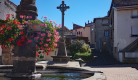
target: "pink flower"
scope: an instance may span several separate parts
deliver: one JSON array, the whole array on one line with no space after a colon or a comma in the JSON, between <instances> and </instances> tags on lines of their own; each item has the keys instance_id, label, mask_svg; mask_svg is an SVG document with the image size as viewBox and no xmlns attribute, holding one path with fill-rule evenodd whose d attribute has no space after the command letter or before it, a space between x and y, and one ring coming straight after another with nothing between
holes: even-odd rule
<instances>
[{"instance_id":1,"label":"pink flower","mask_svg":"<svg viewBox=\"0 0 138 80\"><path fill-rule=\"evenodd\" d=\"M32 16L29 16L30 19L32 19Z\"/></svg>"},{"instance_id":2,"label":"pink flower","mask_svg":"<svg viewBox=\"0 0 138 80\"><path fill-rule=\"evenodd\" d=\"M20 18L23 18L25 16L21 15L20 14Z\"/></svg>"},{"instance_id":3,"label":"pink flower","mask_svg":"<svg viewBox=\"0 0 138 80\"><path fill-rule=\"evenodd\" d=\"M42 42L38 43L41 45L44 43Z\"/></svg>"},{"instance_id":4,"label":"pink flower","mask_svg":"<svg viewBox=\"0 0 138 80\"><path fill-rule=\"evenodd\" d=\"M51 23L54 21L50 20L50 24Z\"/></svg>"},{"instance_id":5,"label":"pink flower","mask_svg":"<svg viewBox=\"0 0 138 80\"><path fill-rule=\"evenodd\" d=\"M59 35L59 33L57 32L54 34Z\"/></svg>"},{"instance_id":6,"label":"pink flower","mask_svg":"<svg viewBox=\"0 0 138 80\"><path fill-rule=\"evenodd\" d=\"M25 17L28 19L29 17L30 16Z\"/></svg>"},{"instance_id":7,"label":"pink flower","mask_svg":"<svg viewBox=\"0 0 138 80\"><path fill-rule=\"evenodd\" d=\"M37 34L41 34L41 32L37 32Z\"/></svg>"},{"instance_id":8,"label":"pink flower","mask_svg":"<svg viewBox=\"0 0 138 80\"><path fill-rule=\"evenodd\" d=\"M48 47L48 50L50 50L50 47Z\"/></svg>"},{"instance_id":9,"label":"pink flower","mask_svg":"<svg viewBox=\"0 0 138 80\"><path fill-rule=\"evenodd\" d=\"M42 33L41 36L43 37L47 34L44 33Z\"/></svg>"},{"instance_id":10,"label":"pink flower","mask_svg":"<svg viewBox=\"0 0 138 80\"><path fill-rule=\"evenodd\" d=\"M46 33L49 33L51 31L46 31Z\"/></svg>"},{"instance_id":11,"label":"pink flower","mask_svg":"<svg viewBox=\"0 0 138 80\"><path fill-rule=\"evenodd\" d=\"M49 44L46 44L43 46L48 47Z\"/></svg>"},{"instance_id":12,"label":"pink flower","mask_svg":"<svg viewBox=\"0 0 138 80\"><path fill-rule=\"evenodd\" d=\"M24 24L27 24L28 22L29 21L25 21Z\"/></svg>"},{"instance_id":13,"label":"pink flower","mask_svg":"<svg viewBox=\"0 0 138 80\"><path fill-rule=\"evenodd\" d=\"M55 38L58 36L54 35Z\"/></svg>"},{"instance_id":14,"label":"pink flower","mask_svg":"<svg viewBox=\"0 0 138 80\"><path fill-rule=\"evenodd\" d=\"M33 38L36 40L39 38L35 37Z\"/></svg>"},{"instance_id":15,"label":"pink flower","mask_svg":"<svg viewBox=\"0 0 138 80\"><path fill-rule=\"evenodd\" d=\"M56 40L55 38L55 42L58 42L57 38Z\"/></svg>"},{"instance_id":16,"label":"pink flower","mask_svg":"<svg viewBox=\"0 0 138 80\"><path fill-rule=\"evenodd\" d=\"M59 24L58 26L60 29L61 25L61 24Z\"/></svg>"},{"instance_id":17,"label":"pink flower","mask_svg":"<svg viewBox=\"0 0 138 80\"><path fill-rule=\"evenodd\" d=\"M51 39L46 39L46 41L51 41Z\"/></svg>"},{"instance_id":18,"label":"pink flower","mask_svg":"<svg viewBox=\"0 0 138 80\"><path fill-rule=\"evenodd\" d=\"M52 36L50 35L52 34L48 34L48 37Z\"/></svg>"},{"instance_id":19,"label":"pink flower","mask_svg":"<svg viewBox=\"0 0 138 80\"><path fill-rule=\"evenodd\" d=\"M46 19L48 17L43 17Z\"/></svg>"},{"instance_id":20,"label":"pink flower","mask_svg":"<svg viewBox=\"0 0 138 80\"><path fill-rule=\"evenodd\" d=\"M41 41L43 41L43 38L40 38Z\"/></svg>"},{"instance_id":21,"label":"pink flower","mask_svg":"<svg viewBox=\"0 0 138 80\"><path fill-rule=\"evenodd\" d=\"M32 40L28 40L29 43L32 43Z\"/></svg>"},{"instance_id":22,"label":"pink flower","mask_svg":"<svg viewBox=\"0 0 138 80\"><path fill-rule=\"evenodd\" d=\"M47 27L47 24L45 24L45 27Z\"/></svg>"}]
</instances>

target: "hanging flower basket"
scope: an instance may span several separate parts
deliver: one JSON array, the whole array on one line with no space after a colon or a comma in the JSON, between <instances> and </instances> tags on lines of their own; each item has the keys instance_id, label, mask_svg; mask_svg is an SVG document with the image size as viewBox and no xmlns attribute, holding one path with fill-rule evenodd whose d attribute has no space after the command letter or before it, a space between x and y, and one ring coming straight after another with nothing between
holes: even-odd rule
<instances>
[{"instance_id":1,"label":"hanging flower basket","mask_svg":"<svg viewBox=\"0 0 138 80\"><path fill-rule=\"evenodd\" d=\"M7 16L6 20L0 20L0 45L2 45L2 48L4 49L3 47L6 46L10 46L8 47L15 46L20 46L27 45L33 43L34 39L36 42L36 49L38 53L35 54L37 54L36 56L42 57L41 53L42 54L47 54L47 55L52 51L53 51L56 46L57 48L57 43L59 39L59 34L56 30L57 28L58 30L58 28L56 23L52 21L47 21L47 17L44 17L44 18L43 22L37 19L35 20L31 20L25 21L26 18L28 19L28 15L27 17L24 17L26 16L20 15L20 18L22 18L23 23L18 22L18 20L14 19L9 19L10 15L5 15ZM4 50L2 50L5 51L5 52L10 50ZM29 18L31 18L30 16ZM13 18L13 15L12 16Z\"/></svg>"}]
</instances>

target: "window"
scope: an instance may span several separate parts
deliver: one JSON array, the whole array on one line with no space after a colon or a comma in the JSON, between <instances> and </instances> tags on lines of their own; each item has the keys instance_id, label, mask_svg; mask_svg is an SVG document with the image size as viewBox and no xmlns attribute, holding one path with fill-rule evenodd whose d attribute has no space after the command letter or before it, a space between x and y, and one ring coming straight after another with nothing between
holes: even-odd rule
<instances>
[{"instance_id":1,"label":"window","mask_svg":"<svg viewBox=\"0 0 138 80\"><path fill-rule=\"evenodd\" d=\"M78 36L78 31L77 34Z\"/></svg>"},{"instance_id":2,"label":"window","mask_svg":"<svg viewBox=\"0 0 138 80\"><path fill-rule=\"evenodd\" d=\"M102 22L102 24L108 24L108 19L104 19Z\"/></svg>"},{"instance_id":3,"label":"window","mask_svg":"<svg viewBox=\"0 0 138 80\"><path fill-rule=\"evenodd\" d=\"M131 36L138 36L138 27L131 27Z\"/></svg>"},{"instance_id":4,"label":"window","mask_svg":"<svg viewBox=\"0 0 138 80\"><path fill-rule=\"evenodd\" d=\"M105 31L104 35L107 36L108 36L109 32L107 31Z\"/></svg>"},{"instance_id":5,"label":"window","mask_svg":"<svg viewBox=\"0 0 138 80\"><path fill-rule=\"evenodd\" d=\"M132 18L138 18L138 10L132 10Z\"/></svg>"}]
</instances>

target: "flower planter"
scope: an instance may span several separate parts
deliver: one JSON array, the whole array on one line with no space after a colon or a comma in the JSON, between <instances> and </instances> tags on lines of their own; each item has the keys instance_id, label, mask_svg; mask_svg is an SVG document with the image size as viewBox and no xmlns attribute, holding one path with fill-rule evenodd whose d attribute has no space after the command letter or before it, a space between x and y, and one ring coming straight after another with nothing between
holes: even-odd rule
<instances>
[{"instance_id":1,"label":"flower planter","mask_svg":"<svg viewBox=\"0 0 138 80\"><path fill-rule=\"evenodd\" d=\"M29 24L29 29L28 27L29 31L31 29L34 31L41 31L43 26L40 26L40 24Z\"/></svg>"}]
</instances>

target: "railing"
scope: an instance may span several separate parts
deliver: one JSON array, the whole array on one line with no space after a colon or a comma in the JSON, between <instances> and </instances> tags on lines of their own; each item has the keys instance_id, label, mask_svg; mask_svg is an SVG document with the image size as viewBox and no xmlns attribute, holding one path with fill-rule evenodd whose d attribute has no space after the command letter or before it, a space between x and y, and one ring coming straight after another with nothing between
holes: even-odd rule
<instances>
[{"instance_id":1,"label":"railing","mask_svg":"<svg viewBox=\"0 0 138 80\"><path fill-rule=\"evenodd\" d=\"M138 48L138 39L137 39L134 41L120 52L132 52L137 49L135 48Z\"/></svg>"}]
</instances>

